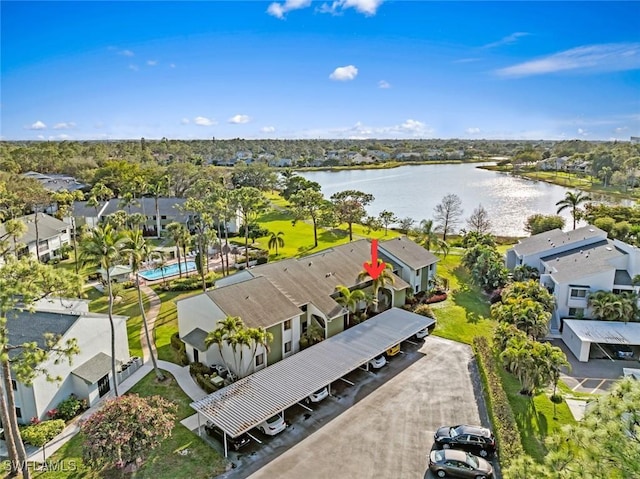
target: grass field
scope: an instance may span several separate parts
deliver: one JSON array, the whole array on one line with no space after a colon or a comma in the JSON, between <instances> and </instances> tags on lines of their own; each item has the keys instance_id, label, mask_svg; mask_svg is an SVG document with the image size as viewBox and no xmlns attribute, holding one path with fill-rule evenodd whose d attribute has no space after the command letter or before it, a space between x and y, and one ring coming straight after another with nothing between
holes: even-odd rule
<instances>
[{"instance_id":1,"label":"grass field","mask_svg":"<svg viewBox=\"0 0 640 479\"><path fill-rule=\"evenodd\" d=\"M49 462L60 465L56 471L34 473L33 477L45 479L96 479L100 478L113 479L146 478L163 479L212 477L223 472L225 467L225 459L199 437L178 422L194 413L188 404L192 401L179 387L172 375L166 372L167 380L161 383L157 382L152 371L128 392L144 396L159 395L175 403L178 407L176 423L169 438L163 441L157 449L151 452L140 469L134 473L126 473L109 467L99 471L90 469L82 460L82 444L83 438L81 434L76 435L50 458Z\"/></svg>"}]
</instances>

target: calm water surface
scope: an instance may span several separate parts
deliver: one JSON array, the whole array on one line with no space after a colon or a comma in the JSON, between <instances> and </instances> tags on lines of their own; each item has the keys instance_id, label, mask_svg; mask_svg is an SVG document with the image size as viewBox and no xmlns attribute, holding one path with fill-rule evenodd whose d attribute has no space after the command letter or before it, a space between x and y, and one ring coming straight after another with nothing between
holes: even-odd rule
<instances>
[{"instance_id":1,"label":"calm water surface","mask_svg":"<svg viewBox=\"0 0 640 479\"><path fill-rule=\"evenodd\" d=\"M336 192L348 189L354 189L375 195L375 200L368 208L368 213L373 216L386 209L393 212L400 218L411 217L418 222L423 219L433 219L434 207L449 193L456 193L462 201L463 215L457 228L466 228L466 220L480 203L489 212L493 234L512 236L528 236L524 229L524 223L527 217L535 213L556 214L556 202L564 199L567 188L538 181L529 180L478 168L479 164L464 164L409 165L391 169L364 170L319 171L299 173L304 177L321 185L323 194L328 198ZM566 220L566 226L571 228L572 222L569 210L562 213Z\"/></svg>"}]
</instances>

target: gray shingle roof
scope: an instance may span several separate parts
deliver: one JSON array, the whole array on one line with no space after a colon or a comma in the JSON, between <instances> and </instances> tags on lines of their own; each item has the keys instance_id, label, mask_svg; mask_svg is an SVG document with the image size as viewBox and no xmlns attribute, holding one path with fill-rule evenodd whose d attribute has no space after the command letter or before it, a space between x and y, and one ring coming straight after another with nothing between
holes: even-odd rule
<instances>
[{"instance_id":1,"label":"gray shingle roof","mask_svg":"<svg viewBox=\"0 0 640 479\"><path fill-rule=\"evenodd\" d=\"M313 392L335 381L401 341L410 337L422 329L431 326L435 320L397 308L392 308L358 325L250 375L198 401L191 403L192 407L232 437L237 437L271 416L295 404Z\"/></svg>"},{"instance_id":2,"label":"gray shingle roof","mask_svg":"<svg viewBox=\"0 0 640 479\"><path fill-rule=\"evenodd\" d=\"M205 343L205 339L208 333L200 328L196 328L180 339L184 342L201 351L205 351L208 349Z\"/></svg>"},{"instance_id":3,"label":"gray shingle roof","mask_svg":"<svg viewBox=\"0 0 640 479\"><path fill-rule=\"evenodd\" d=\"M561 283L566 283L608 270L615 269L613 260L625 255L625 253L616 248L612 240L602 240L589 245L540 258L552 271L551 275L556 282Z\"/></svg>"},{"instance_id":4,"label":"gray shingle roof","mask_svg":"<svg viewBox=\"0 0 640 479\"><path fill-rule=\"evenodd\" d=\"M589 238L593 238L602 237L603 239L607 237L606 232L592 225L588 225L572 231L564 232L560 229L556 229L535 235L521 240L518 244L513 247L514 251L519 255L529 255L543 252L547 250L551 249L550 244L553 244L557 247L564 244L569 244L576 241L582 241Z\"/></svg>"},{"instance_id":5,"label":"gray shingle roof","mask_svg":"<svg viewBox=\"0 0 640 479\"><path fill-rule=\"evenodd\" d=\"M68 224L44 213L37 213L38 225L38 236L40 241L56 237L63 232L70 228ZM36 241L35 214L31 214L18 218L26 224L27 228L25 235L18 239L19 242L25 244L29 244ZM6 232L4 224L0 224L0 236Z\"/></svg>"},{"instance_id":6,"label":"gray shingle roof","mask_svg":"<svg viewBox=\"0 0 640 479\"><path fill-rule=\"evenodd\" d=\"M72 374L84 380L89 384L95 384L104 376L109 373L111 366L111 356L104 353L100 352L84 363L73 370Z\"/></svg>"},{"instance_id":7,"label":"gray shingle roof","mask_svg":"<svg viewBox=\"0 0 640 479\"><path fill-rule=\"evenodd\" d=\"M392 255L399 259L410 267L415 270L434 264L439 260L435 255L427 250L423 247L410 240L406 236L402 236L379 243L379 250L387 251Z\"/></svg>"},{"instance_id":8,"label":"gray shingle roof","mask_svg":"<svg viewBox=\"0 0 640 479\"><path fill-rule=\"evenodd\" d=\"M156 212L155 205L155 198L151 197L136 198L137 205L129 207L124 207L119 205L119 199L113 199L109 201L103 213L105 216L113 213L119 210L123 210L129 213L142 213L148 216L155 216ZM171 219L181 222L186 221L191 213L184 213L178 208L186 202L185 198L162 197L158 199L158 208L161 216L166 216Z\"/></svg>"},{"instance_id":9,"label":"gray shingle roof","mask_svg":"<svg viewBox=\"0 0 640 479\"><path fill-rule=\"evenodd\" d=\"M227 315L240 317L248 327L269 327L301 314L300 310L296 305L265 278L259 277L244 282L218 288L204 293Z\"/></svg>"},{"instance_id":10,"label":"gray shingle roof","mask_svg":"<svg viewBox=\"0 0 640 479\"><path fill-rule=\"evenodd\" d=\"M27 311L22 311L12 310L7 315L7 323L9 334L9 343L15 345L22 344L26 342L36 342L40 348L45 346L44 334L47 333L63 336L76 321L80 316L79 314L69 313L39 312L31 313Z\"/></svg>"}]
</instances>

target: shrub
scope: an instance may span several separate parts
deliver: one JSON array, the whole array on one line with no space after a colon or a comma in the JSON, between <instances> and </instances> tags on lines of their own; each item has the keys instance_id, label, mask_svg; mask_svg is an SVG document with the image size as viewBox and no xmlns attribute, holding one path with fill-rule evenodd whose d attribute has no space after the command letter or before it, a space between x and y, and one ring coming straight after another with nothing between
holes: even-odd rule
<instances>
[{"instance_id":1,"label":"shrub","mask_svg":"<svg viewBox=\"0 0 640 479\"><path fill-rule=\"evenodd\" d=\"M174 350L178 351L181 349L185 349L185 345L183 341L181 340L179 336L179 332L176 332L171 336L170 341L171 346Z\"/></svg>"},{"instance_id":2,"label":"shrub","mask_svg":"<svg viewBox=\"0 0 640 479\"><path fill-rule=\"evenodd\" d=\"M60 402L57 407L57 411L54 417L57 419L60 419L64 421L68 421L72 419L84 408L85 402L72 394L66 399Z\"/></svg>"},{"instance_id":3,"label":"shrub","mask_svg":"<svg viewBox=\"0 0 640 479\"><path fill-rule=\"evenodd\" d=\"M558 394L554 394L550 396L551 403L552 402L558 404L562 403L563 399L562 395Z\"/></svg>"},{"instance_id":4,"label":"shrub","mask_svg":"<svg viewBox=\"0 0 640 479\"><path fill-rule=\"evenodd\" d=\"M126 289L130 289L135 287L135 283L132 281L125 281L121 283L123 288Z\"/></svg>"},{"instance_id":5,"label":"shrub","mask_svg":"<svg viewBox=\"0 0 640 479\"><path fill-rule=\"evenodd\" d=\"M64 430L65 426L64 420L60 419L53 419L55 420L42 421L20 429L20 433L22 438L25 442L37 447L41 447L54 438Z\"/></svg>"},{"instance_id":6,"label":"shrub","mask_svg":"<svg viewBox=\"0 0 640 479\"><path fill-rule=\"evenodd\" d=\"M447 299L447 294L444 292L441 293L432 295L424 301L426 302L424 303L430 304L439 302L443 301Z\"/></svg>"},{"instance_id":7,"label":"shrub","mask_svg":"<svg viewBox=\"0 0 640 479\"><path fill-rule=\"evenodd\" d=\"M202 374L202 375L211 373L210 372L210 368L202 363L200 362L194 362L189 365L189 367L191 375Z\"/></svg>"},{"instance_id":8,"label":"shrub","mask_svg":"<svg viewBox=\"0 0 640 479\"><path fill-rule=\"evenodd\" d=\"M413 311L414 313L431 318L435 318L435 315L432 310L428 304L419 304Z\"/></svg>"},{"instance_id":9,"label":"shrub","mask_svg":"<svg viewBox=\"0 0 640 479\"><path fill-rule=\"evenodd\" d=\"M199 373L194 375L196 383L208 394L217 391L217 388L213 385L209 379L209 377Z\"/></svg>"},{"instance_id":10,"label":"shrub","mask_svg":"<svg viewBox=\"0 0 640 479\"><path fill-rule=\"evenodd\" d=\"M262 256L257 258L257 265L266 264L268 261L268 257L267 257Z\"/></svg>"},{"instance_id":11,"label":"shrub","mask_svg":"<svg viewBox=\"0 0 640 479\"><path fill-rule=\"evenodd\" d=\"M178 362L183 366L189 365L189 360L188 356L186 352L186 347L183 341L179 337L179 332L175 332L171 337L170 343L172 348L176 353Z\"/></svg>"},{"instance_id":12,"label":"shrub","mask_svg":"<svg viewBox=\"0 0 640 479\"><path fill-rule=\"evenodd\" d=\"M485 387L488 410L494 427L494 432L501 450L500 456L503 462L503 466L507 465L510 458L516 458L524 455L521 439L515 418L504 389L499 373L500 364L496 359L486 338L482 337L477 337L472 341L481 378Z\"/></svg>"}]
</instances>

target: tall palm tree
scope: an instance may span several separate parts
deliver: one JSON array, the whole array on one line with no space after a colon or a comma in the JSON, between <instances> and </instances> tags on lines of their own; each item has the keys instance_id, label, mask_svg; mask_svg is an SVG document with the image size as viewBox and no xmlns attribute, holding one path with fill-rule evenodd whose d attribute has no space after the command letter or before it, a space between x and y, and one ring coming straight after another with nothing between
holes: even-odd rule
<instances>
[{"instance_id":1,"label":"tall palm tree","mask_svg":"<svg viewBox=\"0 0 640 479\"><path fill-rule=\"evenodd\" d=\"M158 380L163 382L164 376L158 367L157 361L154 352L154 348L148 326L146 314L142 298L140 279L139 272L144 263L152 256L153 252L149 243L146 241L140 229L129 231L126 232L127 238L123 252L129 259L132 270L134 274L139 306L141 313L146 340L155 373Z\"/></svg>"},{"instance_id":2,"label":"tall palm tree","mask_svg":"<svg viewBox=\"0 0 640 479\"><path fill-rule=\"evenodd\" d=\"M278 248L280 247L284 247L285 243L283 238L281 237L285 234L281 231L277 232L279 233L270 232L270 238L268 244L268 248L271 249L275 247L276 252L276 256L278 256Z\"/></svg>"},{"instance_id":3,"label":"tall palm tree","mask_svg":"<svg viewBox=\"0 0 640 479\"><path fill-rule=\"evenodd\" d=\"M348 319L347 324L349 327L352 323L352 317L355 313L360 302L365 300L365 293L362 289L351 290L347 287L343 285L336 285L336 291L340 294L336 299L337 303L348 310Z\"/></svg>"},{"instance_id":4,"label":"tall palm tree","mask_svg":"<svg viewBox=\"0 0 640 479\"><path fill-rule=\"evenodd\" d=\"M580 213L579 206L581 204L592 200L589 196L580 191L573 192L567 191L564 199L557 202L555 206L558 206L557 215L566 209L571 209L571 212L573 220L573 229L576 230L576 223Z\"/></svg>"},{"instance_id":5,"label":"tall palm tree","mask_svg":"<svg viewBox=\"0 0 640 479\"><path fill-rule=\"evenodd\" d=\"M273 340L273 334L269 332L264 328L260 327L261 328L249 328L248 332L252 342L252 350L251 357L254 358L257 350L258 346L262 346L267 354L271 351L269 345ZM255 362L253 365L255 369Z\"/></svg>"},{"instance_id":6,"label":"tall palm tree","mask_svg":"<svg viewBox=\"0 0 640 479\"><path fill-rule=\"evenodd\" d=\"M99 226L94 229L80 241L80 257L83 263L92 263L101 267L106 273L106 278L108 298L108 315L110 323L111 333L111 347L112 373L114 384L114 393L117 398L118 394L116 368L115 337L115 327L113 317L113 305L114 299L112 293L111 270L122 258L124 248L127 240L127 236L124 232L115 230L109 223L103 226Z\"/></svg>"},{"instance_id":7,"label":"tall palm tree","mask_svg":"<svg viewBox=\"0 0 640 479\"><path fill-rule=\"evenodd\" d=\"M379 301L379 297L378 297L380 289L385 287L389 284L395 284L395 279L393 274L391 265L389 263L385 263L385 267L377 277L373 279L366 270L360 272L357 277L357 281L360 282L364 281L368 278L371 282L373 297L374 312L378 312ZM378 259L378 264L382 264L382 260Z\"/></svg>"},{"instance_id":8,"label":"tall palm tree","mask_svg":"<svg viewBox=\"0 0 640 479\"><path fill-rule=\"evenodd\" d=\"M179 277L182 278L181 252L180 248L184 230L187 230L186 226L181 223L175 222L170 222L166 227L166 234L171 240L174 244L176 248L176 254L178 262L179 272Z\"/></svg>"}]
</instances>

